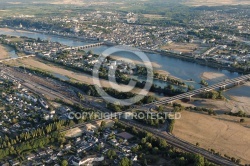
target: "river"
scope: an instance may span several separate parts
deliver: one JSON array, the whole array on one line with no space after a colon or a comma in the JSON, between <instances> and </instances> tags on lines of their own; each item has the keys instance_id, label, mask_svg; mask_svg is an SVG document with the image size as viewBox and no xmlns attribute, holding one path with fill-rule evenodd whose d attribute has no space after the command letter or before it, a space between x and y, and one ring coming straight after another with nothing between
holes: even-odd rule
<instances>
[{"instance_id":1,"label":"river","mask_svg":"<svg viewBox=\"0 0 250 166\"><path fill-rule=\"evenodd\" d=\"M150 53L146 53L150 60L155 65L155 69L160 70L166 71L171 75L179 78L183 80L188 80L192 79L194 82L192 83L187 81L186 83L193 85L197 88L200 87L199 83L201 80L201 75L205 72L210 72L221 73L225 76L214 79L207 80L208 84L213 84L224 80L225 79L231 79L240 76L238 73L228 71L209 67L190 62L185 61L177 58L170 57L163 55ZM53 35L42 34L38 33L22 31L17 31L6 29L8 30L0 30L0 34L3 34L17 36L26 36L32 38L39 38L61 43L65 45L72 46L81 46L89 44L91 42L82 41L75 39L61 37ZM224 91L225 95L229 95L240 96L250 97L250 86L242 86L240 87L234 88L225 92ZM127 58L132 60L141 61L140 59L135 56L132 52L128 51L129 52L119 52L115 53L116 58L117 57ZM110 47L106 46L101 46L99 47L91 48L94 53L99 54ZM158 82L160 86L163 83Z\"/></svg>"}]
</instances>

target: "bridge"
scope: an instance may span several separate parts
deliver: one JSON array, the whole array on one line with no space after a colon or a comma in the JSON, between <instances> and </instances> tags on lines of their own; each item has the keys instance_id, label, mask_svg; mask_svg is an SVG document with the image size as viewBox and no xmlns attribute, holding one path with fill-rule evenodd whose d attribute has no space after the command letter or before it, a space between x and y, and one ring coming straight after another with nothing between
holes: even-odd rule
<instances>
[{"instance_id":1,"label":"bridge","mask_svg":"<svg viewBox=\"0 0 250 166\"><path fill-rule=\"evenodd\" d=\"M156 105L164 104L168 104L168 103L172 104L174 101L179 100L186 98L192 99L191 98L191 97L199 94L203 92L209 91L221 88L222 89L226 89L227 86L232 85L238 85L243 82L246 81L250 81L250 74L246 75L245 75L232 79L228 80L212 85L205 87L192 91L178 95L171 97L166 97L161 99L160 101L156 101L148 104L143 105L142 107L148 107Z\"/></svg>"},{"instance_id":2,"label":"bridge","mask_svg":"<svg viewBox=\"0 0 250 166\"><path fill-rule=\"evenodd\" d=\"M8 61L20 59L32 57L35 57L35 55L28 55L26 56L22 56L14 58L12 58L4 59L0 60L0 63Z\"/></svg>"},{"instance_id":3,"label":"bridge","mask_svg":"<svg viewBox=\"0 0 250 166\"><path fill-rule=\"evenodd\" d=\"M83 50L88 48L97 47L102 45L106 45L105 44L104 42L98 42L100 43L95 43L87 45L74 47L69 47L65 49L67 50Z\"/></svg>"}]
</instances>

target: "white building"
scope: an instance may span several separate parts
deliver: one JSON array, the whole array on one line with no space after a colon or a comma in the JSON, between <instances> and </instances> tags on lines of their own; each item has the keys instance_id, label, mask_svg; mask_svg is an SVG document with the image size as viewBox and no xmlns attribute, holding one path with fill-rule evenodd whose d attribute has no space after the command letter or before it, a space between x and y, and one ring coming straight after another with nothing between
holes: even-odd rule
<instances>
[{"instance_id":1,"label":"white building","mask_svg":"<svg viewBox=\"0 0 250 166\"><path fill-rule=\"evenodd\" d=\"M103 156L99 156L99 157L94 155L93 156L89 156L82 159L76 158L78 157L73 157L70 159L72 164L75 166L86 165L92 165L93 162L99 162L104 160L104 157Z\"/></svg>"}]
</instances>

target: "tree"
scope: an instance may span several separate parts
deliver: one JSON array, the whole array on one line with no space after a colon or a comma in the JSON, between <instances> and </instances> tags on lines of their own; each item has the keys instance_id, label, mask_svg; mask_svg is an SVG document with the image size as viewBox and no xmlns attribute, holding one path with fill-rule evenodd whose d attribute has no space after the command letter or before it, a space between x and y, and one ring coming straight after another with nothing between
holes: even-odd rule
<instances>
[{"instance_id":1,"label":"tree","mask_svg":"<svg viewBox=\"0 0 250 166\"><path fill-rule=\"evenodd\" d=\"M39 37L38 36L37 42L42 42L41 38Z\"/></svg>"},{"instance_id":2,"label":"tree","mask_svg":"<svg viewBox=\"0 0 250 166\"><path fill-rule=\"evenodd\" d=\"M200 84L206 86L208 86L208 84L205 80L201 80Z\"/></svg>"},{"instance_id":3,"label":"tree","mask_svg":"<svg viewBox=\"0 0 250 166\"><path fill-rule=\"evenodd\" d=\"M67 160L63 160L61 163L61 166L68 166L68 161Z\"/></svg>"},{"instance_id":4,"label":"tree","mask_svg":"<svg viewBox=\"0 0 250 166\"><path fill-rule=\"evenodd\" d=\"M180 166L185 166L186 165L186 161L184 157L179 157L181 158L176 159L176 164Z\"/></svg>"},{"instance_id":5,"label":"tree","mask_svg":"<svg viewBox=\"0 0 250 166\"><path fill-rule=\"evenodd\" d=\"M147 163L147 159L145 157L143 161L143 166L147 166L148 164Z\"/></svg>"},{"instance_id":6,"label":"tree","mask_svg":"<svg viewBox=\"0 0 250 166\"><path fill-rule=\"evenodd\" d=\"M161 104L158 108L158 112L163 112L164 108Z\"/></svg>"},{"instance_id":7,"label":"tree","mask_svg":"<svg viewBox=\"0 0 250 166\"><path fill-rule=\"evenodd\" d=\"M123 139L119 139L118 141L119 143L123 143L124 142Z\"/></svg>"},{"instance_id":8,"label":"tree","mask_svg":"<svg viewBox=\"0 0 250 166\"><path fill-rule=\"evenodd\" d=\"M126 157L124 158L119 162L119 166L132 166L132 161L131 161Z\"/></svg>"},{"instance_id":9,"label":"tree","mask_svg":"<svg viewBox=\"0 0 250 166\"><path fill-rule=\"evenodd\" d=\"M79 97L81 101L85 98L84 97L79 91L78 93L78 97Z\"/></svg>"},{"instance_id":10,"label":"tree","mask_svg":"<svg viewBox=\"0 0 250 166\"><path fill-rule=\"evenodd\" d=\"M112 158L116 156L116 152L113 150L108 150L107 155L109 159L114 159Z\"/></svg>"},{"instance_id":11,"label":"tree","mask_svg":"<svg viewBox=\"0 0 250 166\"><path fill-rule=\"evenodd\" d=\"M102 121L100 126L101 128L105 128L106 124L106 122L104 121Z\"/></svg>"},{"instance_id":12,"label":"tree","mask_svg":"<svg viewBox=\"0 0 250 166\"><path fill-rule=\"evenodd\" d=\"M160 139L159 146L159 147L163 149L167 147L167 144L166 140L162 139Z\"/></svg>"},{"instance_id":13,"label":"tree","mask_svg":"<svg viewBox=\"0 0 250 166\"><path fill-rule=\"evenodd\" d=\"M90 49L87 53L88 55L93 54L93 51L91 50Z\"/></svg>"},{"instance_id":14,"label":"tree","mask_svg":"<svg viewBox=\"0 0 250 166\"><path fill-rule=\"evenodd\" d=\"M101 144L98 144L96 149L98 150L96 151L100 151L102 147Z\"/></svg>"},{"instance_id":15,"label":"tree","mask_svg":"<svg viewBox=\"0 0 250 166\"><path fill-rule=\"evenodd\" d=\"M204 161L204 157L200 155L196 154L195 153L194 161L195 159L195 164L194 162L195 166L204 166L205 165Z\"/></svg>"},{"instance_id":16,"label":"tree","mask_svg":"<svg viewBox=\"0 0 250 166\"><path fill-rule=\"evenodd\" d=\"M144 144L148 141L147 140L146 138L142 138L141 141L142 144Z\"/></svg>"},{"instance_id":17,"label":"tree","mask_svg":"<svg viewBox=\"0 0 250 166\"><path fill-rule=\"evenodd\" d=\"M152 148L152 144L149 142L148 141L145 145L148 150L151 150Z\"/></svg>"},{"instance_id":18,"label":"tree","mask_svg":"<svg viewBox=\"0 0 250 166\"><path fill-rule=\"evenodd\" d=\"M158 147L154 147L153 149L153 153L156 154L159 152L159 151Z\"/></svg>"},{"instance_id":19,"label":"tree","mask_svg":"<svg viewBox=\"0 0 250 166\"><path fill-rule=\"evenodd\" d=\"M240 119L240 123L244 123L245 121L245 119Z\"/></svg>"},{"instance_id":20,"label":"tree","mask_svg":"<svg viewBox=\"0 0 250 166\"><path fill-rule=\"evenodd\" d=\"M195 89L193 85L188 85L188 91L191 91Z\"/></svg>"}]
</instances>

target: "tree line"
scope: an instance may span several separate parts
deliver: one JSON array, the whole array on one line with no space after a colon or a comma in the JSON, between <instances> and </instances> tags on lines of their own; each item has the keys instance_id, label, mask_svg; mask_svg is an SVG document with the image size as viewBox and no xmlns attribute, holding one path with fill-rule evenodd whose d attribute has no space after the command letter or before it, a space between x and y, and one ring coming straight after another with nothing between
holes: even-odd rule
<instances>
[{"instance_id":1,"label":"tree line","mask_svg":"<svg viewBox=\"0 0 250 166\"><path fill-rule=\"evenodd\" d=\"M16 157L21 156L27 151L36 150L34 149L42 148L47 145L51 143L63 143L65 140L64 136L59 130L63 129L65 126L70 125L68 121L61 120L57 120L53 122L44 126L28 132L21 133L21 134L11 138L6 135L2 138L0 138L0 159L3 159L11 155Z\"/></svg>"},{"instance_id":2,"label":"tree line","mask_svg":"<svg viewBox=\"0 0 250 166\"><path fill-rule=\"evenodd\" d=\"M209 162L200 155L189 153L183 152L167 144L166 140L157 137L153 135L153 134L143 130L139 130L134 127L130 127L125 125L121 123L117 120L115 123L115 127L126 131L134 135L138 138L140 142L137 146L132 148L131 150L133 153L137 153L142 165L145 166L149 164L155 164L157 161L150 160L149 156L155 155L160 156L165 159L169 161L171 161L172 164L177 165L184 165L205 166L209 166L208 165L212 166L215 165ZM150 161L154 163L149 163Z\"/></svg>"}]
</instances>

